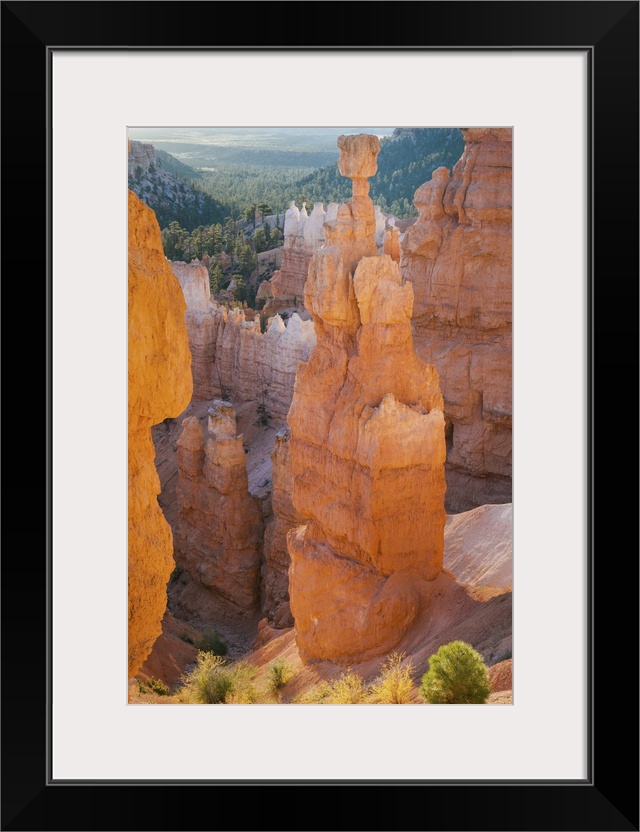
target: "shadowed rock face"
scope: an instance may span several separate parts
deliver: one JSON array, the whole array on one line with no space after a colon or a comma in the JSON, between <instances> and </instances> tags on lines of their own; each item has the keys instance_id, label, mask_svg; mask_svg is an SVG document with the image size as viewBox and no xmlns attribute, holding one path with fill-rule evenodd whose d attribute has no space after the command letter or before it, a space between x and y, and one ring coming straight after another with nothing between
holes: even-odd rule
<instances>
[{"instance_id":1,"label":"shadowed rock face","mask_svg":"<svg viewBox=\"0 0 640 832\"><path fill-rule=\"evenodd\" d=\"M287 426L276 435L273 451L271 455L272 465L271 473L273 486L272 497L272 506L274 517L265 530L264 547L263 582L264 589L263 610L267 618L278 628L289 627L293 625L289 601L289 569L290 561L287 545L287 535L290 530L304 523L304 518L300 516L293 506L292 497L292 479L290 447L290 430Z\"/></svg>"},{"instance_id":2,"label":"shadowed rock face","mask_svg":"<svg viewBox=\"0 0 640 832\"><path fill-rule=\"evenodd\" d=\"M366 178L374 174L379 143L375 136L340 137L340 170L353 178L353 197L325 226L326 244L312 258L305 290L305 306L313 316L318 341L307 363L300 366L289 416L293 507L308 522L288 533L290 596L299 651L306 660L321 659L347 663L380 655L396 645L421 610L421 584L434 579L443 569L445 462L444 417L436 370L414 355L411 328L413 289L402 281L397 263L388 255L377 256L375 213Z\"/></svg>"},{"instance_id":3,"label":"shadowed rock face","mask_svg":"<svg viewBox=\"0 0 640 832\"><path fill-rule=\"evenodd\" d=\"M417 190L414 199L421 217L402 235L400 273L413 285L415 301L413 314L415 349L422 358L437 367L443 394L448 438L447 473L447 507L453 511L465 510L484 503L503 503L511 500L512 224L512 130L479 128L462 130L466 143L464 153L454 168L452 178L445 167L435 171L431 180Z\"/></svg>"},{"instance_id":4,"label":"shadowed rock face","mask_svg":"<svg viewBox=\"0 0 640 832\"><path fill-rule=\"evenodd\" d=\"M177 492L179 510L176 537L176 561L189 572L196 584L207 589L212 607L223 613L234 615L254 612L258 609L263 527L262 514L259 500L249 494L246 462L242 436L237 436L235 415L232 405L217 399L209 410L208 430L205 438L197 418L189 417L184 420L182 434L178 442L178 460L179 482Z\"/></svg>"},{"instance_id":5,"label":"shadowed rock face","mask_svg":"<svg viewBox=\"0 0 640 832\"><path fill-rule=\"evenodd\" d=\"M151 436L151 427L166 418L177 416L188 405L192 391L190 357L185 320L185 301L179 285L164 256L159 227L154 213L129 190L128 241L128 317L129 335L128 364L128 532L129 678L135 674L148 656L161 630L161 622L167 602L166 587L173 566L171 530L156 500L160 485L154 462L155 452Z\"/></svg>"}]
</instances>

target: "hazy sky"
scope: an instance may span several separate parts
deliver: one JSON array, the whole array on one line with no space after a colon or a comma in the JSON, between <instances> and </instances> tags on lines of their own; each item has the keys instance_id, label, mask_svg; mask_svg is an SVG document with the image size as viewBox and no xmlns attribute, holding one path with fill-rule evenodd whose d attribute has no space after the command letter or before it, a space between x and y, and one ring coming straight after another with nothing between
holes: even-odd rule
<instances>
[{"instance_id":1,"label":"hazy sky","mask_svg":"<svg viewBox=\"0 0 640 832\"><path fill-rule=\"evenodd\" d=\"M244 128L232 127L129 127L129 139L151 142L160 146L164 143L177 143L222 146L276 147L282 149L295 149L302 144L319 150L336 148L336 141L339 135L364 132L381 136L392 134L394 127L266 127Z\"/></svg>"}]
</instances>

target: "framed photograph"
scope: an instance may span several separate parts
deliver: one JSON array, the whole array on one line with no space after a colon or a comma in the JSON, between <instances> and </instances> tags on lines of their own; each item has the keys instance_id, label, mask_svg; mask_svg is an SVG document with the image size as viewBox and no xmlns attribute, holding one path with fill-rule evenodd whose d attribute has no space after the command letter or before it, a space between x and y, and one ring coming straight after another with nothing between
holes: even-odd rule
<instances>
[{"instance_id":1,"label":"framed photograph","mask_svg":"<svg viewBox=\"0 0 640 832\"><path fill-rule=\"evenodd\" d=\"M24 226L40 229L40 258L23 246L19 257L46 264L47 524L28 561L4 554L5 635L2 643L5 677L3 829L208 829L212 818L189 815L194 785L210 789L206 797L244 798L232 829L292 828L638 830L637 693L628 678L637 679L637 558L621 533L627 508L619 465L606 464L628 455L611 436L615 403L608 374L631 353L621 321L630 306L637 311L638 3L408 3L306 7L314 22L302 45L285 45L281 18L290 13L290 3L2 3L5 124L21 125L28 155L5 152L5 189L29 194L28 213L9 212L5 240L25 239ZM127 204L124 198L127 130L133 126L285 127L352 125L501 126L513 130L514 338L514 704L500 708L228 708L138 707L129 705L122 670L127 637ZM348 789L358 812L339 821L321 789ZM15 603L25 582L39 588L33 614ZM384 45L345 21L369 14ZM241 32L220 31L221 9L236 15ZM617 750L622 741L632 747L624 766ZM380 801L359 789L389 788ZM595 426L609 427L596 453ZM147 791L166 784L169 793Z\"/></svg>"}]
</instances>

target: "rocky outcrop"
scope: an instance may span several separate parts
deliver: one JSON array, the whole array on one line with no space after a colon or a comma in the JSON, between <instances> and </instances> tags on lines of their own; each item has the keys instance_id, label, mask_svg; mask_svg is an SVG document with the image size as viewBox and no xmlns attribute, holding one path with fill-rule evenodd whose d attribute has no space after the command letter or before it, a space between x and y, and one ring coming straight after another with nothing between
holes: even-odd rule
<instances>
[{"instance_id":1,"label":"rocky outcrop","mask_svg":"<svg viewBox=\"0 0 640 832\"><path fill-rule=\"evenodd\" d=\"M128 146L129 150L128 155L128 173L129 177L134 177L138 174L146 174L157 165L156 151L153 145L134 141L130 141Z\"/></svg>"},{"instance_id":2,"label":"rocky outcrop","mask_svg":"<svg viewBox=\"0 0 640 832\"><path fill-rule=\"evenodd\" d=\"M513 513L511 503L502 505L484 505L472 510L447 517L444 535L445 546L444 557L445 566L455 575L458 581L478 586L485 586L511 589L512 579L512 533Z\"/></svg>"},{"instance_id":3,"label":"rocky outcrop","mask_svg":"<svg viewBox=\"0 0 640 832\"><path fill-rule=\"evenodd\" d=\"M153 212L129 190L128 217L128 533L129 678L135 674L148 656L161 630L161 622L167 602L166 585L174 565L171 530L157 502L160 484L154 463L155 455L150 428L168 417L176 417L188 404L192 390L189 347L185 321L185 302L178 283L164 256L159 227Z\"/></svg>"},{"instance_id":4,"label":"rocky outcrop","mask_svg":"<svg viewBox=\"0 0 640 832\"><path fill-rule=\"evenodd\" d=\"M506 691L512 689L512 659L506 659L488 668L488 677L492 692Z\"/></svg>"},{"instance_id":5,"label":"rocky outcrop","mask_svg":"<svg viewBox=\"0 0 640 832\"><path fill-rule=\"evenodd\" d=\"M187 263L180 261L172 261L170 265L182 288L187 305L186 322L190 349L192 356L193 400L210 400L220 393L219 384L216 384L215 373L216 344L220 321L220 317L211 299L208 267L199 263Z\"/></svg>"},{"instance_id":6,"label":"rocky outcrop","mask_svg":"<svg viewBox=\"0 0 640 832\"><path fill-rule=\"evenodd\" d=\"M270 283L270 296L279 300L301 301L304 293L304 285L310 261L313 254L324 242L324 234L323 225L327 215L322 203L316 203L309 216L304 203L300 211L292 200L284 218L284 242L281 268L272 277Z\"/></svg>"},{"instance_id":7,"label":"rocky outcrop","mask_svg":"<svg viewBox=\"0 0 640 832\"><path fill-rule=\"evenodd\" d=\"M221 204L204 192L189 184L189 172L195 175L195 171L161 150L157 150L151 145L131 140L129 144L128 175L129 188L155 212L158 223L162 229L167 228L173 220L186 227L192 228L200 223L209 225L215 217L221 222L225 210ZM180 172L170 173L177 168Z\"/></svg>"},{"instance_id":8,"label":"rocky outcrop","mask_svg":"<svg viewBox=\"0 0 640 832\"><path fill-rule=\"evenodd\" d=\"M383 253L389 255L394 262L399 263L401 258L400 241L400 230L393 224L386 230L383 239Z\"/></svg>"},{"instance_id":9,"label":"rocky outcrop","mask_svg":"<svg viewBox=\"0 0 640 832\"><path fill-rule=\"evenodd\" d=\"M283 424L290 405L298 362L307 359L315 343L315 334L312 321L303 321L294 312L286 326L282 317L277 315L270 319L266 333L261 333L259 320L247 321L243 310L223 311L224 327L218 332L215 369L220 384L227 395L232 394L243 401L257 401L266 408L268 417Z\"/></svg>"},{"instance_id":10,"label":"rocky outcrop","mask_svg":"<svg viewBox=\"0 0 640 832\"><path fill-rule=\"evenodd\" d=\"M182 433L178 443L178 521L175 539L175 559L188 573L198 588L205 588L207 592L200 595L200 616L206 618L208 610L202 600L203 594L216 612L234 615L256 612L259 604L260 566L262 555L263 522L260 501L249 494L246 463L242 436L237 436L235 412L228 402L215 400L210 408L206 438L197 418L189 417L184 420Z\"/></svg>"},{"instance_id":11,"label":"rocky outcrop","mask_svg":"<svg viewBox=\"0 0 640 832\"><path fill-rule=\"evenodd\" d=\"M323 203L315 203L311 214L307 214L305 203L300 211L293 201L285 214L284 229L284 243L282 265L269 282L269 288L261 289L263 298L300 303L304 296L304 288L310 263L313 256L325 242L324 224L336 220L339 205L331 202L325 211ZM375 238L376 247L381 253L385 242L385 233L390 223L379 207L374 206Z\"/></svg>"},{"instance_id":12,"label":"rocky outcrop","mask_svg":"<svg viewBox=\"0 0 640 832\"><path fill-rule=\"evenodd\" d=\"M268 620L277 628L289 627L293 625L289 601L289 571L290 559L287 547L287 535L289 531L303 523L304 519L294 508L292 498L292 481L291 458L289 450L290 429L286 427L276 435L271 460L272 493L271 501L274 518L266 528L264 539L263 590L262 609Z\"/></svg>"},{"instance_id":13,"label":"rocky outcrop","mask_svg":"<svg viewBox=\"0 0 640 832\"><path fill-rule=\"evenodd\" d=\"M290 406L298 362L307 359L315 343L315 333L312 321L303 321L295 312L286 323L279 314L269 320L266 333L262 333L259 318L248 319L248 311L240 309L229 309L211 301L207 269L203 265L174 262L170 265L181 283L187 304L186 321L193 358L194 400L208 401L216 397L233 396L242 401L256 401L265 408L267 415L277 423L283 424Z\"/></svg>"},{"instance_id":14,"label":"rocky outcrop","mask_svg":"<svg viewBox=\"0 0 640 832\"><path fill-rule=\"evenodd\" d=\"M417 354L437 367L444 398L447 424L447 507L458 512L480 504L510 502L511 494L512 217L512 179L511 128L476 128L463 130L466 147L450 178L447 168L436 169L431 180L416 191L414 202L421 216L401 237L401 273L414 287L414 333Z\"/></svg>"},{"instance_id":15,"label":"rocky outcrop","mask_svg":"<svg viewBox=\"0 0 640 832\"><path fill-rule=\"evenodd\" d=\"M378 256L375 210L369 195L369 178L375 173L379 141L374 135L340 136L340 172L353 180L353 196L324 227L327 243L312 257L305 289L305 306L313 315L318 342L307 363L300 366L289 416L293 507L308 522L290 531L287 540L291 559L289 592L298 648L304 660L327 659L345 664L379 655L393 649L414 621L422 605L422 587L441 573L443 562L445 440L442 401L436 370L419 359L413 351L411 325L413 294L411 284L403 283L398 266L389 255Z\"/></svg>"}]
</instances>

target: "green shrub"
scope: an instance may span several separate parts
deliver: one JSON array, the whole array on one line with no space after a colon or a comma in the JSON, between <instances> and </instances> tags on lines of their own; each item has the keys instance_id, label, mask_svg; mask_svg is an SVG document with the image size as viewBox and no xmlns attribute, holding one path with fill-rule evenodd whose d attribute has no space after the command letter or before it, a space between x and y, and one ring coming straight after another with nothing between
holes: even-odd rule
<instances>
[{"instance_id":1,"label":"green shrub","mask_svg":"<svg viewBox=\"0 0 640 832\"><path fill-rule=\"evenodd\" d=\"M161 696L166 696L170 694L170 690L168 686L161 680L154 678L150 678L146 683L150 690L157 694Z\"/></svg>"},{"instance_id":2,"label":"green shrub","mask_svg":"<svg viewBox=\"0 0 640 832\"><path fill-rule=\"evenodd\" d=\"M365 702L368 696L368 691L363 679L357 674L349 669L331 684L330 703L335 704L357 704Z\"/></svg>"},{"instance_id":3,"label":"green shrub","mask_svg":"<svg viewBox=\"0 0 640 832\"><path fill-rule=\"evenodd\" d=\"M252 704L258 702L258 694L254 682L257 672L256 667L246 662L240 662L230 667L232 678L232 689L226 701L232 704Z\"/></svg>"},{"instance_id":4,"label":"green shrub","mask_svg":"<svg viewBox=\"0 0 640 832\"><path fill-rule=\"evenodd\" d=\"M170 688L162 681L153 677L151 679L143 680L138 678L136 679L138 686L139 694L144 694L155 693L161 696L165 696L170 694Z\"/></svg>"},{"instance_id":5,"label":"green shrub","mask_svg":"<svg viewBox=\"0 0 640 832\"><path fill-rule=\"evenodd\" d=\"M256 668L246 662L230 665L224 658L205 651L199 651L195 668L183 678L182 697L186 702L201 704L243 704L256 702L258 697L254 683Z\"/></svg>"},{"instance_id":6,"label":"green shrub","mask_svg":"<svg viewBox=\"0 0 640 832\"><path fill-rule=\"evenodd\" d=\"M301 694L293 698L292 704L324 704L329 700L331 693L331 689L330 685L324 682L306 694Z\"/></svg>"},{"instance_id":7,"label":"green shrub","mask_svg":"<svg viewBox=\"0 0 640 832\"><path fill-rule=\"evenodd\" d=\"M198 653L196 666L184 679L183 691L188 702L203 704L214 704L225 703L233 688L233 675L231 670L226 664L224 659L209 652L202 651Z\"/></svg>"},{"instance_id":8,"label":"green shrub","mask_svg":"<svg viewBox=\"0 0 640 832\"><path fill-rule=\"evenodd\" d=\"M413 686L411 675L413 668L411 662L403 667L405 655L393 652L388 658L381 668L381 675L373 683L371 689L373 702L384 704L409 704Z\"/></svg>"},{"instance_id":9,"label":"green shrub","mask_svg":"<svg viewBox=\"0 0 640 832\"><path fill-rule=\"evenodd\" d=\"M185 630L181 630L178 634L178 637L185 642L189 644L193 645L194 643L193 639L189 632Z\"/></svg>"},{"instance_id":10,"label":"green shrub","mask_svg":"<svg viewBox=\"0 0 640 832\"><path fill-rule=\"evenodd\" d=\"M216 630L207 630L195 641L195 646L201 651L210 653L216 656L225 656L228 652L228 645Z\"/></svg>"},{"instance_id":11,"label":"green shrub","mask_svg":"<svg viewBox=\"0 0 640 832\"><path fill-rule=\"evenodd\" d=\"M294 675L292 668L284 658L281 657L274 660L270 665L268 671L268 684L270 689L276 694Z\"/></svg>"},{"instance_id":12,"label":"green shrub","mask_svg":"<svg viewBox=\"0 0 640 832\"><path fill-rule=\"evenodd\" d=\"M431 704L482 704L486 702L491 690L486 667L481 655L470 645L461 641L454 641L441 647L430 659L428 671L423 676L420 692L425 701Z\"/></svg>"}]
</instances>

